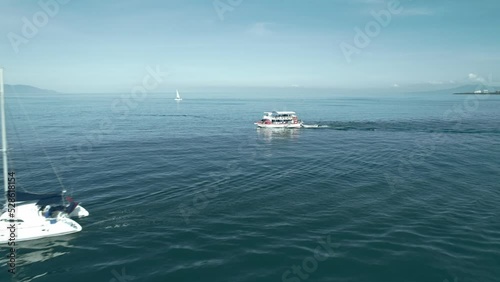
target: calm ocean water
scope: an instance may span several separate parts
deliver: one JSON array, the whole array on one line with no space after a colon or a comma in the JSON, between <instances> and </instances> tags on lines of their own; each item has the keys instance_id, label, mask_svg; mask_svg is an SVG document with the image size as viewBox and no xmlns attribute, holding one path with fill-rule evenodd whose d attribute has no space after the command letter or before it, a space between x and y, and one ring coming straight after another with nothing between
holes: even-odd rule
<instances>
[{"instance_id":1,"label":"calm ocean water","mask_svg":"<svg viewBox=\"0 0 500 282\"><path fill-rule=\"evenodd\" d=\"M90 211L90 217L78 220L84 231L69 236L19 244L17 276L10 275L4 262L0 268L2 281L290 281L386 281L405 282L500 281L500 96L454 96L447 93L432 95L365 95L297 96L293 99L279 98L211 98L198 93L184 93L183 102L173 102L173 94L151 94L143 101L115 102L121 95L10 96L7 100L11 165L18 177L18 189L33 192L53 192L62 190L57 175L70 194ZM257 130L252 123L268 110L294 110L306 124L320 124L321 128L294 130Z\"/></svg>"}]
</instances>

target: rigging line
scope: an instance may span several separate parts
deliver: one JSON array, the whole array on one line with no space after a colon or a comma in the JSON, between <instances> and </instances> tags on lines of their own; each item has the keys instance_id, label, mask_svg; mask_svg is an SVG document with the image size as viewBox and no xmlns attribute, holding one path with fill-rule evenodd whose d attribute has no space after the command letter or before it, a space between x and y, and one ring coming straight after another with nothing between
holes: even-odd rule
<instances>
[{"instance_id":1,"label":"rigging line","mask_svg":"<svg viewBox=\"0 0 500 282\"><path fill-rule=\"evenodd\" d=\"M15 122L10 122L10 125L14 132L17 138L20 142L18 142L20 148L25 160L29 160L21 138L19 134L19 131ZM12 154L8 155L8 162L13 165L10 166L15 172L17 165L16 167L16 163L15 158L12 157ZM6 113L11 121L15 120L11 109L12 109L10 105L6 105L7 108ZM23 184L21 179L17 179L17 185L16 189L21 188L22 191L27 192ZM28 166L27 167L28 172L34 171L29 161L28 161L22 166L24 167ZM7 149L9 150L7 151L18 151L12 147L11 147Z\"/></svg>"},{"instance_id":2,"label":"rigging line","mask_svg":"<svg viewBox=\"0 0 500 282\"><path fill-rule=\"evenodd\" d=\"M16 172L16 163L13 158L11 154L7 154L7 161L9 165L9 170ZM5 113L9 119L7 120L13 120L12 110L11 112L10 109L10 105L6 103L5 104L5 108L6 106ZM16 191L20 188L24 191L23 185L19 182L19 179L16 179ZM16 126L12 123L11 123L14 131L18 139L19 139L18 131L17 130ZM7 152L12 151L12 147L10 146L8 147L7 148Z\"/></svg>"},{"instance_id":3,"label":"rigging line","mask_svg":"<svg viewBox=\"0 0 500 282\"><path fill-rule=\"evenodd\" d=\"M9 170L16 172L16 167L17 167L15 162L11 155L12 154L7 154L7 161L9 164ZM10 110L9 111L10 107L9 105L5 105L6 107L6 113L9 118L9 120L13 120L13 117ZM20 139L17 129L13 123L12 126L12 127L16 135L18 140L20 140ZM16 182L16 191L20 185L23 191L24 189L18 179ZM12 151L12 147L8 147L7 150L8 151Z\"/></svg>"},{"instance_id":4,"label":"rigging line","mask_svg":"<svg viewBox=\"0 0 500 282\"><path fill-rule=\"evenodd\" d=\"M51 159L48 155L45 148L40 141L40 139L38 133L33 125L31 120L23 104L19 103L20 106L24 115L27 119L30 127L35 134L36 139L41 147L44 154L48 160L50 165L54 172L59 183L63 189L63 190L67 190L63 183L61 178Z\"/></svg>"}]
</instances>

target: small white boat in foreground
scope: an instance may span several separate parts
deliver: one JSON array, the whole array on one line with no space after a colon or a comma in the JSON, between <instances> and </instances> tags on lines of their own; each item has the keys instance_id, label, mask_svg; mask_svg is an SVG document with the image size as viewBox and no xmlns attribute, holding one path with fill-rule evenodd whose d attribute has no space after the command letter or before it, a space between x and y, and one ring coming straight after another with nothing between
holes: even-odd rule
<instances>
[{"instance_id":1,"label":"small white boat in foreground","mask_svg":"<svg viewBox=\"0 0 500 282\"><path fill-rule=\"evenodd\" d=\"M25 241L58 236L79 232L83 229L78 223L70 218L71 216L80 217L89 216L89 212L70 199L68 204L63 198L64 192L61 194L36 194L16 191L16 181L15 172L8 170L7 141L5 119L5 105L3 81L3 71L0 67L0 112L2 148L1 148L3 164L4 199L4 208L0 215L0 244L7 244L14 247L16 241Z\"/></svg>"},{"instance_id":2,"label":"small white boat in foreground","mask_svg":"<svg viewBox=\"0 0 500 282\"><path fill-rule=\"evenodd\" d=\"M295 112L287 111L274 111L272 112L265 112L261 120L255 123L259 128L300 128L302 125L302 121L299 120Z\"/></svg>"}]
</instances>

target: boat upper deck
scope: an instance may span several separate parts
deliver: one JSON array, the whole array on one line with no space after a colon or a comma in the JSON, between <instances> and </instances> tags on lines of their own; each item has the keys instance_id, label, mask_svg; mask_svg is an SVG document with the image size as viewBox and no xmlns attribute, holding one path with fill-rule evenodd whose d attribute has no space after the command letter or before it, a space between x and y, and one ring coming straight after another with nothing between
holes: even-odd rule
<instances>
[{"instance_id":1,"label":"boat upper deck","mask_svg":"<svg viewBox=\"0 0 500 282\"><path fill-rule=\"evenodd\" d=\"M263 113L267 116L276 117L284 117L295 116L296 114L295 112L289 111L275 111L271 112L265 112Z\"/></svg>"}]
</instances>

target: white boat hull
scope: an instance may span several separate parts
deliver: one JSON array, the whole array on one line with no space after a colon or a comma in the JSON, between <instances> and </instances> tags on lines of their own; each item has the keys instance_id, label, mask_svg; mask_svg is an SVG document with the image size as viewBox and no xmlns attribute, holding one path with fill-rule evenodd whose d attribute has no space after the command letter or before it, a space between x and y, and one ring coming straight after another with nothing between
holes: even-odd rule
<instances>
[{"instance_id":1,"label":"white boat hull","mask_svg":"<svg viewBox=\"0 0 500 282\"><path fill-rule=\"evenodd\" d=\"M89 212L83 207L80 205L78 205L69 215L69 217L74 218L72 217L80 218L89 216Z\"/></svg>"},{"instance_id":2,"label":"white boat hull","mask_svg":"<svg viewBox=\"0 0 500 282\"><path fill-rule=\"evenodd\" d=\"M12 219L9 212L4 212L0 217L0 245L9 242L13 242L33 240L42 238L60 236L75 233L81 231L82 227L78 223L71 219L64 213L49 218L45 217L35 204L25 204L17 206L15 212L16 218ZM10 240L11 238L15 238L15 240Z\"/></svg>"},{"instance_id":3,"label":"white boat hull","mask_svg":"<svg viewBox=\"0 0 500 282\"><path fill-rule=\"evenodd\" d=\"M254 123L260 128L301 128L301 124L272 124Z\"/></svg>"},{"instance_id":4,"label":"white boat hull","mask_svg":"<svg viewBox=\"0 0 500 282\"><path fill-rule=\"evenodd\" d=\"M78 232L82 230L82 228L79 224L74 221L70 219L63 220L59 219L55 223L51 224L49 219L45 222L35 225L30 225L28 226L23 223L16 223L15 226L16 229L15 234L15 242L34 240L43 238L61 236L70 234ZM6 229L12 224L3 222L0 225L1 230L0 235L0 244L4 244L8 242L11 237L10 229Z\"/></svg>"}]
</instances>

